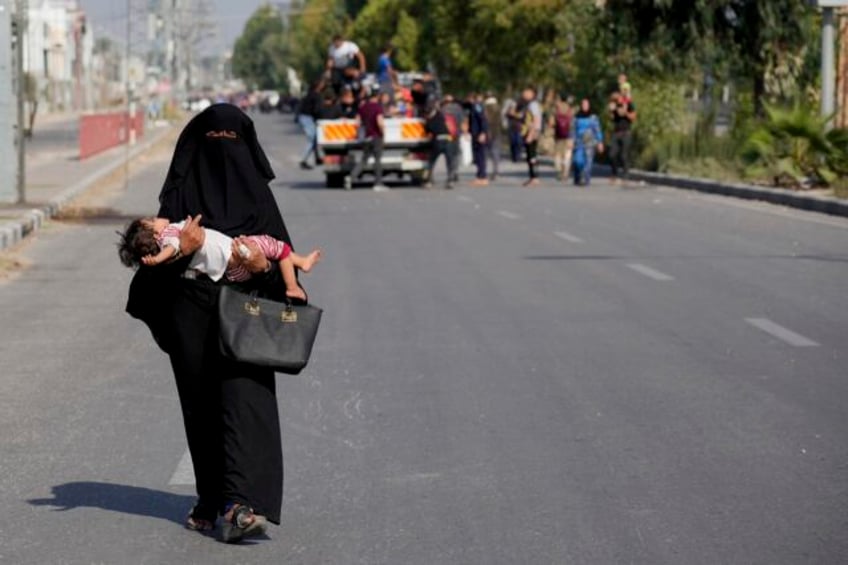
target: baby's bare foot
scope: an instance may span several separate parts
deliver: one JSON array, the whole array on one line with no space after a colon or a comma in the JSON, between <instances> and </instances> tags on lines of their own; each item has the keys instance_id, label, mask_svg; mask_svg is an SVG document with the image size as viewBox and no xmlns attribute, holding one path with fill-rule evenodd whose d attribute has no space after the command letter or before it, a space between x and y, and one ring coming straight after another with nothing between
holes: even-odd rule
<instances>
[{"instance_id":1,"label":"baby's bare foot","mask_svg":"<svg viewBox=\"0 0 848 565\"><path fill-rule=\"evenodd\" d=\"M309 273L316 264L321 260L322 256L322 251L319 249L315 249L308 255L304 259L303 265L301 269L304 273Z\"/></svg>"},{"instance_id":2,"label":"baby's bare foot","mask_svg":"<svg viewBox=\"0 0 848 565\"><path fill-rule=\"evenodd\" d=\"M286 294L287 297L293 299L304 301L306 301L307 297L304 291L300 287L296 287L292 289L287 289Z\"/></svg>"}]
</instances>

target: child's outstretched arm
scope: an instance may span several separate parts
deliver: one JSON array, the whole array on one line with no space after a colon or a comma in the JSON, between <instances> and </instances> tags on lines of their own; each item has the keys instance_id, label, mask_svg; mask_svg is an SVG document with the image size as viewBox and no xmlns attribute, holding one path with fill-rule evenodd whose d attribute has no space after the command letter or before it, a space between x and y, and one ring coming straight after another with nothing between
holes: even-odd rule
<instances>
[{"instance_id":1,"label":"child's outstretched arm","mask_svg":"<svg viewBox=\"0 0 848 565\"><path fill-rule=\"evenodd\" d=\"M155 266L166 262L176 257L177 253L177 249L170 245L164 245L156 255L149 255L142 257L141 262L146 266Z\"/></svg>"}]
</instances>

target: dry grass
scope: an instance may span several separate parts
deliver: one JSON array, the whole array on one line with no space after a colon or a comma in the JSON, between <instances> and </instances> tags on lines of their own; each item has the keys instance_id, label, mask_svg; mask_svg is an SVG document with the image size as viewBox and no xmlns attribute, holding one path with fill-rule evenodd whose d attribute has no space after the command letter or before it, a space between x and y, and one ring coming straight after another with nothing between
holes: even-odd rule
<instances>
[{"instance_id":1,"label":"dry grass","mask_svg":"<svg viewBox=\"0 0 848 565\"><path fill-rule=\"evenodd\" d=\"M9 281L17 276L31 264L29 261L17 255L14 250L6 250L0 254L0 283Z\"/></svg>"}]
</instances>

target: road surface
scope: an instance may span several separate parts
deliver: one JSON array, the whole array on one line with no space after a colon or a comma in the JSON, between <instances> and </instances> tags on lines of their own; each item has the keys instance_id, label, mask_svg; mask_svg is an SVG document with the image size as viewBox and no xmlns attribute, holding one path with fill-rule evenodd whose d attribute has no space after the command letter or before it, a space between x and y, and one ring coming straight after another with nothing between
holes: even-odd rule
<instances>
[{"instance_id":1,"label":"road surface","mask_svg":"<svg viewBox=\"0 0 848 565\"><path fill-rule=\"evenodd\" d=\"M590 189L568 186L522 189L523 169L514 166L491 188L448 191L400 188L385 194L324 190L320 173L295 167L302 142L289 118L261 116L257 127L279 177L272 185L299 250L323 247L327 259L303 280L314 302L326 310L312 363L300 377L278 376L286 474L283 525L255 544L233 547L180 528L192 500L192 478L172 376L144 326L122 313L130 272L117 263L114 233L129 216L152 213L168 162L159 161L138 175L100 218L73 224L53 223L20 251L32 265L18 277L0 284L0 462L0 563L113 564L273 563L312 564L758 564L845 563L848 557L848 221L671 189L609 186L600 179Z\"/></svg>"}]
</instances>

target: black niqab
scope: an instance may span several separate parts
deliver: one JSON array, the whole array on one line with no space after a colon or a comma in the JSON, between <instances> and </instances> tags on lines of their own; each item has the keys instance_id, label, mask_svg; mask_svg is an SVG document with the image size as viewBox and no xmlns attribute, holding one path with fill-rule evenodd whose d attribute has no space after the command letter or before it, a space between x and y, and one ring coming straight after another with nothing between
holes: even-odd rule
<instances>
[{"instance_id":1,"label":"black niqab","mask_svg":"<svg viewBox=\"0 0 848 565\"><path fill-rule=\"evenodd\" d=\"M160 207L159 216L177 222L191 215L203 214L202 225L231 236L267 234L292 244L278 207L268 184L275 176L264 152L259 144L253 122L245 113L230 104L215 104L194 117L180 135L166 179L159 197Z\"/></svg>"}]
</instances>

